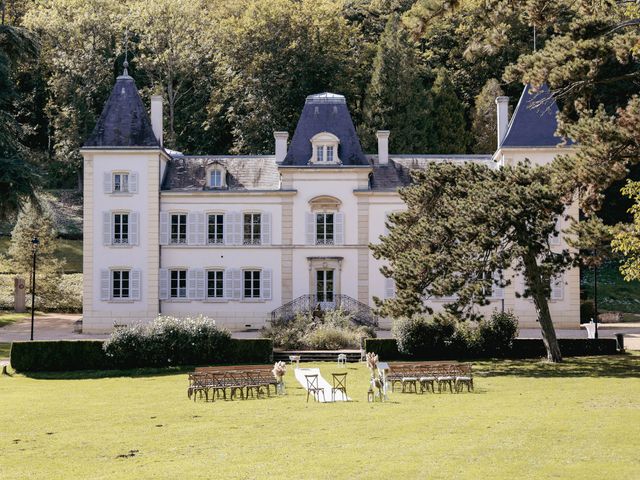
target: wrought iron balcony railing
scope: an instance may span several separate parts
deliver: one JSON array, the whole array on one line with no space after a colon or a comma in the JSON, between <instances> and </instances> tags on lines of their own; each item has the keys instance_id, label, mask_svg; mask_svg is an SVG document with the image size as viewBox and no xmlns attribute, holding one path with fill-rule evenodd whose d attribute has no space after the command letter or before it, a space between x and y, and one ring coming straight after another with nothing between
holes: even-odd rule
<instances>
[{"instance_id":1,"label":"wrought iron balcony railing","mask_svg":"<svg viewBox=\"0 0 640 480\"><path fill-rule=\"evenodd\" d=\"M285 304L271 312L271 320L279 319L287 321L291 320L299 313L308 313L320 310L324 312L332 310L341 309L346 313L350 314L354 323L358 325L362 325L374 327L378 327L378 318L371 307L347 295L333 295L333 301L320 301L317 295L303 295Z\"/></svg>"}]
</instances>

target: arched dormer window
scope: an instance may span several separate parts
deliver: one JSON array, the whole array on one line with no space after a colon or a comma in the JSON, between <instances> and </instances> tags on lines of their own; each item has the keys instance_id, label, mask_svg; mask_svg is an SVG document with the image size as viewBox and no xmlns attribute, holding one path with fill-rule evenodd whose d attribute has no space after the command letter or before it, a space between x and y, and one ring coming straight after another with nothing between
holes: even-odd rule
<instances>
[{"instance_id":1,"label":"arched dormer window","mask_svg":"<svg viewBox=\"0 0 640 480\"><path fill-rule=\"evenodd\" d=\"M211 189L221 189L226 188L226 171L223 165L215 163L208 167L207 172L207 187Z\"/></svg>"},{"instance_id":2,"label":"arched dormer window","mask_svg":"<svg viewBox=\"0 0 640 480\"><path fill-rule=\"evenodd\" d=\"M310 140L312 145L312 156L309 162L311 164L339 164L341 162L338 156L338 147L340 142L338 137L328 132L320 132L312 137Z\"/></svg>"}]
</instances>

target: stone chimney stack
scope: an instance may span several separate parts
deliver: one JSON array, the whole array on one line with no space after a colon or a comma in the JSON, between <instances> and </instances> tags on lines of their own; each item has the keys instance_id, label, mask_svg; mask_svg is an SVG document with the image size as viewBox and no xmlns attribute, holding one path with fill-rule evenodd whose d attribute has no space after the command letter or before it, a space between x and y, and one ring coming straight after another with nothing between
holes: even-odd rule
<instances>
[{"instance_id":1,"label":"stone chimney stack","mask_svg":"<svg viewBox=\"0 0 640 480\"><path fill-rule=\"evenodd\" d=\"M508 109L509 97L505 96L498 96L495 101L497 106L497 145L499 149L505 137L507 130L509 120L508 115Z\"/></svg>"},{"instance_id":2,"label":"stone chimney stack","mask_svg":"<svg viewBox=\"0 0 640 480\"><path fill-rule=\"evenodd\" d=\"M284 160L287 153L287 146L288 136L289 136L288 132L277 131L274 132L275 144L275 155L276 163L281 164Z\"/></svg>"},{"instance_id":3,"label":"stone chimney stack","mask_svg":"<svg viewBox=\"0 0 640 480\"><path fill-rule=\"evenodd\" d=\"M151 120L152 128L153 132L161 147L163 146L163 99L161 95L152 95L151 98Z\"/></svg>"},{"instance_id":4,"label":"stone chimney stack","mask_svg":"<svg viewBox=\"0 0 640 480\"><path fill-rule=\"evenodd\" d=\"M390 131L386 130L380 130L376 132L378 144L378 163L381 165L385 165L389 163L388 142L390 134Z\"/></svg>"}]
</instances>

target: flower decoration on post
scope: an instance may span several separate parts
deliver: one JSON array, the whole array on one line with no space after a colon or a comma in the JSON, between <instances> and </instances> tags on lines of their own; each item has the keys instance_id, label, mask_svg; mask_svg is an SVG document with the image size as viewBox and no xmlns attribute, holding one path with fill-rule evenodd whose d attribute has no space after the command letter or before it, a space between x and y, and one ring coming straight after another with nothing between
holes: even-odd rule
<instances>
[{"instance_id":1,"label":"flower decoration on post","mask_svg":"<svg viewBox=\"0 0 640 480\"><path fill-rule=\"evenodd\" d=\"M380 401L384 401L384 396L382 391L383 387L383 381L380 377L380 373L378 369L379 358L378 355L372 352L366 353L366 360L367 366L371 372L370 387L368 395L368 401L370 402L374 401L374 390L377 390L377 396L379 397Z\"/></svg>"},{"instance_id":2,"label":"flower decoration on post","mask_svg":"<svg viewBox=\"0 0 640 480\"><path fill-rule=\"evenodd\" d=\"M284 394L284 383L283 378L286 372L286 363L283 361L277 361L274 365L272 372L277 381L277 390L279 394Z\"/></svg>"}]
</instances>

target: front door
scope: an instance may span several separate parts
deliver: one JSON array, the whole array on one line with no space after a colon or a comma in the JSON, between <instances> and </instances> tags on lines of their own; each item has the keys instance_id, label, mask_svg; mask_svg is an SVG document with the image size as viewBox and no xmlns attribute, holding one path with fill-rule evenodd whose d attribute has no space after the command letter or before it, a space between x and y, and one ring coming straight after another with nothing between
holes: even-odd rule
<instances>
[{"instance_id":1,"label":"front door","mask_svg":"<svg viewBox=\"0 0 640 480\"><path fill-rule=\"evenodd\" d=\"M326 308L332 308L335 306L334 291L334 270L316 270L316 291L317 299L323 309Z\"/></svg>"}]
</instances>

